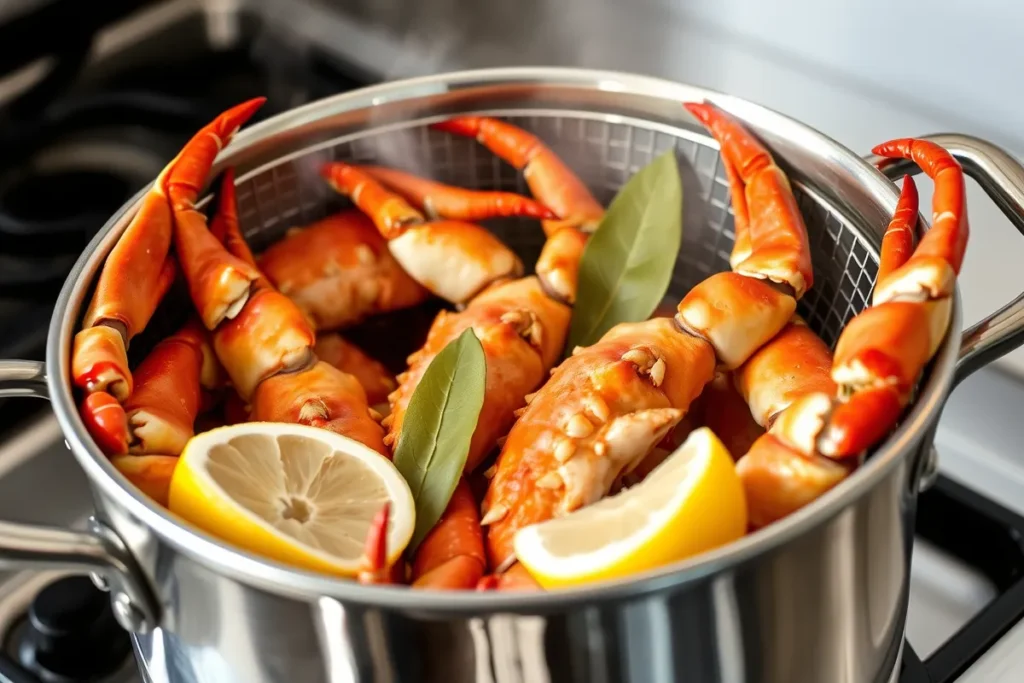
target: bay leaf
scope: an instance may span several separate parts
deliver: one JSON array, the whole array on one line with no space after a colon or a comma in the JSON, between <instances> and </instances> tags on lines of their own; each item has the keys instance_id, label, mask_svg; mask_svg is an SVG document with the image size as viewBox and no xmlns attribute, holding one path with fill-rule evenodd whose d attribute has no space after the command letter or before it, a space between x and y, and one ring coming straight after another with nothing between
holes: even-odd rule
<instances>
[{"instance_id":1,"label":"bay leaf","mask_svg":"<svg viewBox=\"0 0 1024 683\"><path fill-rule=\"evenodd\" d=\"M408 550L414 551L443 513L463 473L470 444L483 403L486 383L486 359L480 342L470 327L446 346L431 362L414 391L404 418L392 461L409 484L415 502L416 524Z\"/></svg>"},{"instance_id":2,"label":"bay leaf","mask_svg":"<svg viewBox=\"0 0 1024 683\"><path fill-rule=\"evenodd\" d=\"M615 197L594 234L590 237L582 254L579 270L577 299L574 307L566 350L567 356L575 346L589 346L597 341L617 323L647 320L664 296L671 279L681 242L683 189L674 151L668 150L632 176Z\"/></svg>"}]
</instances>

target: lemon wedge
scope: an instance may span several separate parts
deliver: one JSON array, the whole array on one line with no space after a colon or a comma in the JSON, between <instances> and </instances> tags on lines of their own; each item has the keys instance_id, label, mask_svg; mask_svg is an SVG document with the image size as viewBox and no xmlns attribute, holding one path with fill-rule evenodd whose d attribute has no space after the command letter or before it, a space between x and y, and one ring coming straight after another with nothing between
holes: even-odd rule
<instances>
[{"instance_id":1,"label":"lemon wedge","mask_svg":"<svg viewBox=\"0 0 1024 683\"><path fill-rule=\"evenodd\" d=\"M514 544L517 558L546 590L623 577L683 559L728 543L743 536L747 528L747 507L743 488L730 453L709 428L699 428L690 434L686 441L639 484L565 516L523 528L515 535Z\"/></svg>"},{"instance_id":2,"label":"lemon wedge","mask_svg":"<svg viewBox=\"0 0 1024 683\"><path fill-rule=\"evenodd\" d=\"M169 485L169 510L201 529L250 552L301 568L350 577L358 573L363 556L365 540L373 519L386 502L390 504L387 552L390 564L398 559L408 543L414 530L415 512L412 494L404 478L389 460L355 440L324 430L296 424L251 422L216 429L196 435L186 444Z\"/></svg>"}]
</instances>

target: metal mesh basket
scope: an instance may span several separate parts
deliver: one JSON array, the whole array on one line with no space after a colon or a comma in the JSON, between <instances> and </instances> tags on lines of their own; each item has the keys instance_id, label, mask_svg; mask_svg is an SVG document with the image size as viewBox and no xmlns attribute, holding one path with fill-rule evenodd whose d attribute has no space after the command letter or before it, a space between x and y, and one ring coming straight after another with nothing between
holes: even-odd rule
<instances>
[{"instance_id":1,"label":"metal mesh basket","mask_svg":"<svg viewBox=\"0 0 1024 683\"><path fill-rule=\"evenodd\" d=\"M579 112L498 110L489 112L540 136L584 181L605 206L629 177L664 151L674 148L684 186L683 241L665 302L675 304L690 288L714 272L728 269L728 257L734 238L733 215L725 176L716 140L689 129ZM337 138L256 169L238 181L238 199L241 224L252 245L260 250L291 227L309 223L343 207L343 201L315 174L318 165L329 160L392 166L460 187L529 193L522 174L475 141L427 128L436 116L378 130L369 130ZM815 284L800 303L800 312L827 343L833 344L845 324L869 302L877 266L877 250L833 208L801 182L794 182L794 190L810 234ZM501 219L486 224L520 255L529 268L536 261L544 238L537 222L521 219Z\"/></svg>"},{"instance_id":2,"label":"metal mesh basket","mask_svg":"<svg viewBox=\"0 0 1024 683\"><path fill-rule=\"evenodd\" d=\"M75 266L58 300L48 340L47 365L17 361L0 364L0 394L49 396L69 447L91 480L100 518L91 534L48 531L44 546L27 544L33 530L14 526L5 542L19 562L103 569L126 628L167 627L137 640L140 659L197 663L212 643L237 671L255 672L254 665L307 667L316 642L324 656L375 673L390 654L412 655L413 679L423 678L419 654L443 653L454 636L497 644L496 627L545 627L542 638L518 637L507 651L567 680L651 680L650 671L701 671L724 680L743 667L776 680L833 680L837 671L855 673L893 662L901 639L915 495L936 465L931 439L944 401L957 381L1021 343L1024 333L1024 296L988 316L963 336L947 334L901 424L855 474L787 518L721 548L619 583L538 594L416 591L364 586L276 565L189 528L128 483L87 435L70 388L71 345L97 273L140 205L141 194L112 217ZM816 282L799 310L829 344L869 299L882 230L894 212L898 194L893 184L856 154L802 124L748 102L685 85L632 75L570 69L512 68L446 74L363 89L292 110L241 132L219 157L212 173L235 167L243 230L258 251L289 229L322 217L343 204L316 173L321 163L334 158L390 165L464 187L526 190L521 175L473 141L432 131L426 125L459 113L501 116L544 138L606 203L630 175L669 147L676 151L684 187L684 239L667 299L673 303L699 280L725 268L733 240L733 219L716 145L679 103L708 98L740 118L766 144L791 179L810 234ZM1024 167L982 140L949 134L932 139L949 150L1024 233ZM543 237L536 222L496 221L494 231L533 264ZM863 620L836 622L825 609L837 602L869 606ZM145 331L147 335L190 306L170 303ZM236 614L240 604L251 617L222 630L211 615ZM789 658L793 642L812 642L816 657ZM953 296L951 331L960 330L960 299ZM263 625L290 624L289 639ZM448 657L470 669L480 662Z\"/></svg>"}]
</instances>

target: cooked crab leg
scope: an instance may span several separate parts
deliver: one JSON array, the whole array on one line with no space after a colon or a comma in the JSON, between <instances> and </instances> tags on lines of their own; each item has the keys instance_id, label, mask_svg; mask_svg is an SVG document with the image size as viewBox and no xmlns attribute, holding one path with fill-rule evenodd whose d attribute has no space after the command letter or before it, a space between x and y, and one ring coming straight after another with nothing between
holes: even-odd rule
<instances>
[{"instance_id":1,"label":"cooked crab leg","mask_svg":"<svg viewBox=\"0 0 1024 683\"><path fill-rule=\"evenodd\" d=\"M524 405L524 397L540 385L550 367L556 362L567 333L570 313L568 307L546 296L537 278L533 276L495 285L473 299L463 311L453 313L441 310L430 328L425 345L409 357L409 369L398 376L399 388L389 396L392 412L383 424L389 428L387 443L395 443L403 425L405 413L416 387L434 357L465 330L472 327L484 350L487 370L484 402L470 446L465 471L472 471L508 430L514 420L514 411Z\"/></svg>"},{"instance_id":2,"label":"cooked crab leg","mask_svg":"<svg viewBox=\"0 0 1024 683\"><path fill-rule=\"evenodd\" d=\"M363 568L359 573L357 578L360 583L369 585L376 584L387 584L392 583L390 570L387 564L387 534L390 512L390 503L386 502L382 508L373 519L366 538L363 561Z\"/></svg>"},{"instance_id":3,"label":"cooked crab leg","mask_svg":"<svg viewBox=\"0 0 1024 683\"><path fill-rule=\"evenodd\" d=\"M359 347L336 333L318 334L314 350L318 358L346 373L355 376L366 392L370 406L387 405L387 396L398 387L393 374L381 363L367 354Z\"/></svg>"},{"instance_id":4,"label":"cooked crab leg","mask_svg":"<svg viewBox=\"0 0 1024 683\"><path fill-rule=\"evenodd\" d=\"M556 154L535 136L517 127L499 120L485 117L460 117L437 124L431 127L463 136L473 137L502 159L521 170L534 196L558 215L558 220L544 220L543 227L548 238L534 268L551 294L570 304L574 304L579 262L588 237L598 226L604 215L604 210L580 179L561 161Z\"/></svg>"},{"instance_id":5,"label":"cooked crab leg","mask_svg":"<svg viewBox=\"0 0 1024 683\"><path fill-rule=\"evenodd\" d=\"M742 397L746 400L757 423L770 428L776 421L784 418L789 407L806 396L818 393L833 395L837 389L831 378L832 356L830 348L796 315L792 322L778 335L764 346L734 373L735 383ZM818 455L807 457L791 451L771 447L772 436L763 432L759 437L732 453L738 457L738 470L745 489L750 527L758 528L818 497L844 479L852 469Z\"/></svg>"},{"instance_id":6,"label":"cooked crab leg","mask_svg":"<svg viewBox=\"0 0 1024 683\"><path fill-rule=\"evenodd\" d=\"M962 261L968 232L962 171L946 151L931 143L914 140L898 140L877 147L874 152L889 156L906 156L917 162L936 183L933 205L935 227L926 233L910 257L905 249L883 247L879 271L886 277L877 283L875 301L846 326L836 346L832 375L837 391L820 390L798 398L775 421L770 430L737 465L748 491L766 492L783 485L770 496L761 496L758 503L761 509L756 521L762 525L788 514L811 501L843 479L857 464L850 456L858 455L884 438L900 416L923 369L948 331L952 290ZM889 234L903 235L903 226L917 216L917 195L913 182L905 182Z\"/></svg>"},{"instance_id":7,"label":"cooked crab leg","mask_svg":"<svg viewBox=\"0 0 1024 683\"><path fill-rule=\"evenodd\" d=\"M762 347L733 373L734 383L741 397L745 400L756 423L766 429L770 428L777 416L801 396L814 392L835 393L836 387L830 376L832 365L832 353L820 337L811 330L800 316L796 315L778 335Z\"/></svg>"},{"instance_id":8,"label":"cooked crab leg","mask_svg":"<svg viewBox=\"0 0 1024 683\"><path fill-rule=\"evenodd\" d=\"M412 566L412 585L416 588L441 589L473 588L483 576L486 566L478 508L466 479L462 479L458 484L446 509L441 518L417 549Z\"/></svg>"},{"instance_id":9,"label":"cooked crab leg","mask_svg":"<svg viewBox=\"0 0 1024 683\"><path fill-rule=\"evenodd\" d=\"M365 392L355 378L317 359L313 351L315 335L305 316L288 298L277 291L255 266L251 253L240 232L236 215L233 174L225 173L220 194L218 214L213 223L220 240L208 229L202 216L187 202L175 210L176 242L187 246L195 260L188 260L182 254L182 269L188 279L194 302L199 306L216 298L217 284L202 276L235 267L251 274L250 291L238 296L223 309L224 315L212 328L213 348L240 396L250 402L252 420L308 424L337 432L359 441L385 455L382 430L367 403Z\"/></svg>"},{"instance_id":10,"label":"cooked crab leg","mask_svg":"<svg viewBox=\"0 0 1024 683\"><path fill-rule=\"evenodd\" d=\"M387 240L390 251L405 271L434 294L452 303L463 304L492 283L503 279L519 277L523 272L523 264L514 252L483 227L472 223L450 220L430 221L397 193L388 189L365 171L355 166L338 162L325 165L321 173L336 191L350 198L361 211L371 218L383 237Z\"/></svg>"},{"instance_id":11,"label":"cooked crab leg","mask_svg":"<svg viewBox=\"0 0 1024 683\"><path fill-rule=\"evenodd\" d=\"M603 217L604 210L576 174L572 172L558 156L538 138L522 129L497 119L475 116L465 116L434 124L432 128L475 139L508 163L522 171L533 196L558 216L557 220L544 221L545 233L550 236L567 226L587 232L594 232Z\"/></svg>"},{"instance_id":12,"label":"cooked crab leg","mask_svg":"<svg viewBox=\"0 0 1024 683\"><path fill-rule=\"evenodd\" d=\"M80 412L88 430L117 469L141 489L161 504L166 504L170 478L179 455L194 432L194 425L200 409L204 360L205 331L197 320L190 320L183 328L157 344L134 372L134 391L123 406L105 392L92 393L86 397Z\"/></svg>"},{"instance_id":13,"label":"cooked crab leg","mask_svg":"<svg viewBox=\"0 0 1024 683\"><path fill-rule=\"evenodd\" d=\"M723 155L722 162L730 188L730 194L734 217L734 245L730 255L730 267L734 269L749 257L752 251L749 228L749 212L746 201L744 184L733 164Z\"/></svg>"},{"instance_id":14,"label":"cooked crab leg","mask_svg":"<svg viewBox=\"0 0 1024 683\"><path fill-rule=\"evenodd\" d=\"M301 228L294 228L259 256L258 265L275 286L309 316L318 330L336 329L355 324L374 315L415 306L427 299L428 291L405 272L388 249L386 241L379 233L371 220L357 210L346 210Z\"/></svg>"},{"instance_id":15,"label":"cooked crab leg","mask_svg":"<svg viewBox=\"0 0 1024 683\"><path fill-rule=\"evenodd\" d=\"M175 266L170 251L173 230L171 204L182 189L197 183L201 170L231 138L241 125L252 116L265 100L259 97L226 111L195 135L162 172L144 199L140 208L106 259L83 321L83 329L76 334L72 356L72 381L87 393L106 392L122 403L131 395L133 386L127 359L127 348L131 339L145 328L175 277Z\"/></svg>"},{"instance_id":16,"label":"cooked crab leg","mask_svg":"<svg viewBox=\"0 0 1024 683\"><path fill-rule=\"evenodd\" d=\"M533 276L510 280L505 269L495 269L489 276L503 281L485 282L486 288L468 300L463 310L454 313L441 311L431 326L425 345L409 357L409 369L398 377L400 387L388 397L393 411L384 424L389 427L387 443L392 445L401 429L406 408L419 381L436 354L468 328L472 328L484 348L487 366L487 385L484 403L468 456L467 471L471 471L507 430L514 418L513 411L523 405L524 396L539 385L559 354L568 329L570 308L550 297L542 279ZM386 235L389 226L403 223L397 216L401 212L416 212L403 199L355 167L335 164L331 166L333 177L355 182L357 204L373 217ZM448 225L456 236L459 230L478 231L487 235L487 243L507 248L482 228L468 223L424 223L419 227L428 231L439 225ZM458 250L449 254L448 264L457 263L464 253ZM436 256L426 255L431 262ZM460 269L449 267L455 274Z\"/></svg>"},{"instance_id":17,"label":"cooked crab leg","mask_svg":"<svg viewBox=\"0 0 1024 683\"><path fill-rule=\"evenodd\" d=\"M179 455L187 442L193 435L193 426L200 409L201 375L203 364L203 348L206 333L197 320L190 320L182 329L159 343L135 371L136 389L124 405L130 433L129 452L135 454L160 455Z\"/></svg>"},{"instance_id":18,"label":"cooked crab leg","mask_svg":"<svg viewBox=\"0 0 1024 683\"><path fill-rule=\"evenodd\" d=\"M631 471L680 420L715 372L714 348L701 338L680 332L672 319L656 318L645 322L620 324L610 329L598 343L577 351L557 368L551 378L534 396L510 432L497 461L497 467L483 503L490 566L501 572L512 556L513 536L519 529L595 502L607 494L616 478Z\"/></svg>"},{"instance_id":19,"label":"cooked crab leg","mask_svg":"<svg viewBox=\"0 0 1024 683\"><path fill-rule=\"evenodd\" d=\"M406 409L414 391L433 357L466 329L472 328L484 348L487 371L485 400L469 449L466 471L471 472L507 431L528 393L538 387L560 354L568 329L570 309L564 302L574 300L576 284L576 263L580 250L580 239L561 240L560 235L576 231L564 230L550 237L544 249L554 267L545 269L538 264L538 275L494 282L468 301L464 309L456 313L441 312L434 321L424 347L409 357L410 369L397 377L401 385L389 398L393 412L382 423L389 428L387 443L393 444L402 428ZM441 552L428 543L414 560L422 568L443 559L444 566L420 570L431 577L416 583L420 586L472 587L483 572L475 574L472 549L480 545L479 527L469 523L464 497L455 496L432 534L438 538L446 538L447 551ZM340 168L348 180L358 179L356 204L372 215L386 235L389 225L401 225L408 214L411 209L401 197L353 166ZM570 253L558 253L564 245L569 245Z\"/></svg>"},{"instance_id":20,"label":"cooked crab leg","mask_svg":"<svg viewBox=\"0 0 1024 683\"><path fill-rule=\"evenodd\" d=\"M443 184L395 169L378 166L358 166L365 172L389 189L399 194L411 204L420 207L432 219L444 218L462 221L476 221L496 217L523 217L547 220L556 218L555 213L538 201L510 192L470 190Z\"/></svg>"},{"instance_id":21,"label":"cooked crab leg","mask_svg":"<svg viewBox=\"0 0 1024 683\"><path fill-rule=\"evenodd\" d=\"M387 241L368 217L358 211L347 210L303 228L295 228L260 256L258 265L281 292L291 297L311 318L318 329L334 329L353 324L373 315L421 304L429 292L407 273L392 254ZM474 191L451 187L396 170L380 167L357 167L358 171L369 176L413 205L422 208L432 219L441 218L463 221L499 216L552 217L551 212L534 200L510 193ZM500 250L494 250L499 271L511 268L512 261ZM458 248L458 237L447 235L445 249ZM401 251L405 243L418 241L413 235L401 241L394 247ZM472 266L476 257L462 260ZM468 237L467 248L474 248L474 242ZM468 230L475 235L480 229L473 227ZM473 287L483 287L478 281Z\"/></svg>"},{"instance_id":22,"label":"cooked crab leg","mask_svg":"<svg viewBox=\"0 0 1024 683\"><path fill-rule=\"evenodd\" d=\"M337 334L333 333L318 336L314 350L317 357L344 372L355 376L366 391L369 403L374 404L386 401L386 397L396 386L393 376L383 365ZM237 205L233 169L226 169L221 187L219 209L211 222L210 231L232 254L249 264L256 264L255 259L241 232L237 217ZM260 289L271 288L265 277L258 285Z\"/></svg>"},{"instance_id":23,"label":"cooked crab leg","mask_svg":"<svg viewBox=\"0 0 1024 683\"><path fill-rule=\"evenodd\" d=\"M917 188L911 175L905 175L903 179L903 187L896 211L883 237L879 267L875 283L884 282L892 272L906 263L914 251L915 227L917 223L918 199ZM879 303L880 291L876 288L872 303Z\"/></svg>"},{"instance_id":24,"label":"cooked crab leg","mask_svg":"<svg viewBox=\"0 0 1024 683\"><path fill-rule=\"evenodd\" d=\"M513 561L513 536L521 528L596 502L608 493L615 480L631 471L683 416L720 366L735 370L784 328L794 314L797 300L813 282L806 229L786 179L761 144L724 113L707 104L686 105L718 137L724 156L735 170L749 212L747 226L752 252L731 272L714 274L691 290L679 304L675 320L656 318L643 322L617 325L592 347L576 349L535 396L508 435L484 503L489 559L494 567L503 568Z\"/></svg>"}]
</instances>

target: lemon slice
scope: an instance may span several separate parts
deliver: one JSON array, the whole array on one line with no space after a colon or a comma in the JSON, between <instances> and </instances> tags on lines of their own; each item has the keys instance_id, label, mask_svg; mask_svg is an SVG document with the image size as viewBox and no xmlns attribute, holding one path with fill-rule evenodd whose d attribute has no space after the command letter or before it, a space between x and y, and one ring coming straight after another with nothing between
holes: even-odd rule
<instances>
[{"instance_id":1,"label":"lemon slice","mask_svg":"<svg viewBox=\"0 0 1024 683\"><path fill-rule=\"evenodd\" d=\"M747 527L747 511L744 491L730 454L709 428L694 430L680 447L637 485L565 516L524 528L515 535L514 546L518 559L544 588L551 589L622 577L686 558L730 542L743 536Z\"/></svg>"},{"instance_id":2,"label":"lemon slice","mask_svg":"<svg viewBox=\"0 0 1024 683\"><path fill-rule=\"evenodd\" d=\"M248 551L298 567L350 577L359 572L366 537L375 516L386 502L390 503L387 549L389 563L396 561L408 543L414 530L415 512L412 494L403 477L390 461L357 441L324 430L295 424L251 422L216 429L196 435L186 444L169 485L169 510L203 530Z\"/></svg>"}]
</instances>

